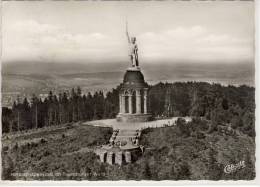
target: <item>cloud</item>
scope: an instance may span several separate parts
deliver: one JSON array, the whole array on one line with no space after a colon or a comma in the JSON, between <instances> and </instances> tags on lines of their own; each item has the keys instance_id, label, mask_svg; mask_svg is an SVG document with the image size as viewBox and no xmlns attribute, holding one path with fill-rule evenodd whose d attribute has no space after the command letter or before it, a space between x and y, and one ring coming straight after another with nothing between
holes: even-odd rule
<instances>
[{"instance_id":1,"label":"cloud","mask_svg":"<svg viewBox=\"0 0 260 187\"><path fill-rule=\"evenodd\" d=\"M11 27L12 30L23 31L28 34L53 34L60 30L59 29L59 28L53 25L45 24L41 24L33 20L29 20L25 21L19 22L14 23Z\"/></svg>"},{"instance_id":2,"label":"cloud","mask_svg":"<svg viewBox=\"0 0 260 187\"><path fill-rule=\"evenodd\" d=\"M8 27L3 27L3 60L21 59L36 60L44 60L67 61L92 59L97 61L101 60L116 59L120 60L124 59L127 60L127 42L118 36L112 37L104 32L82 33L73 33L66 29L53 25L42 23L32 20L16 22L12 25ZM191 27L183 27L181 26L159 32L148 32L142 33L137 36L137 40L139 48L140 57L142 61L167 60L171 60L175 61L180 60L215 62L219 60L224 61L245 61L252 60L254 55L253 48L253 39L229 35L225 33L216 33L202 26L195 25Z\"/></svg>"},{"instance_id":3,"label":"cloud","mask_svg":"<svg viewBox=\"0 0 260 187\"><path fill-rule=\"evenodd\" d=\"M152 32L147 32L139 35L138 40L141 45L143 52L144 58L151 59L157 58L158 59L175 59L199 61L212 61L216 62L218 60L241 61L245 61L252 60L254 55L253 52L253 42L252 38L244 38L233 36L224 33L215 33L211 31L204 27L196 25L192 27L178 27L174 29L164 31L156 33Z\"/></svg>"},{"instance_id":4,"label":"cloud","mask_svg":"<svg viewBox=\"0 0 260 187\"><path fill-rule=\"evenodd\" d=\"M60 61L67 59L69 60L78 59L104 58L110 54L117 53L115 50L119 44L110 37L104 34L96 32L94 33L78 33L74 34L63 28L58 27L53 25L46 24L42 24L32 20L27 20L29 21L17 22L9 28L5 28L3 36L3 53L4 59L13 58L21 59L38 60L39 58L47 60L55 60Z\"/></svg>"}]
</instances>

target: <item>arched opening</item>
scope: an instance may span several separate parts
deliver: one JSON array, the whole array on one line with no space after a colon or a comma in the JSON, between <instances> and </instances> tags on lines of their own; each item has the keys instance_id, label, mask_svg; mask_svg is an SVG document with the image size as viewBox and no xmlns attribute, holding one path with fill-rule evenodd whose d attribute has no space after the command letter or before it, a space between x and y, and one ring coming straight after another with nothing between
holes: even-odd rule
<instances>
[{"instance_id":1,"label":"arched opening","mask_svg":"<svg viewBox=\"0 0 260 187\"><path fill-rule=\"evenodd\" d=\"M129 113L129 96L127 95L124 97L125 101L125 113Z\"/></svg>"},{"instance_id":2,"label":"arched opening","mask_svg":"<svg viewBox=\"0 0 260 187\"><path fill-rule=\"evenodd\" d=\"M145 91L141 90L141 112L143 115L144 111L144 98L143 100L144 96L144 92Z\"/></svg>"},{"instance_id":3,"label":"arched opening","mask_svg":"<svg viewBox=\"0 0 260 187\"><path fill-rule=\"evenodd\" d=\"M112 156L112 164L116 163L115 162L115 153L113 153Z\"/></svg>"},{"instance_id":4,"label":"arched opening","mask_svg":"<svg viewBox=\"0 0 260 187\"><path fill-rule=\"evenodd\" d=\"M127 90L124 92L125 97L122 98L126 101L124 102L125 104L124 108L125 106L125 113L129 113L129 106L128 108L129 104L128 105L129 101L128 96L129 98L128 94L129 94Z\"/></svg>"},{"instance_id":5,"label":"arched opening","mask_svg":"<svg viewBox=\"0 0 260 187\"><path fill-rule=\"evenodd\" d=\"M133 91L132 102L133 113L136 113L136 91Z\"/></svg>"},{"instance_id":6,"label":"arched opening","mask_svg":"<svg viewBox=\"0 0 260 187\"><path fill-rule=\"evenodd\" d=\"M107 153L105 152L103 156L105 157L103 158L105 163L106 161L107 163Z\"/></svg>"}]
</instances>

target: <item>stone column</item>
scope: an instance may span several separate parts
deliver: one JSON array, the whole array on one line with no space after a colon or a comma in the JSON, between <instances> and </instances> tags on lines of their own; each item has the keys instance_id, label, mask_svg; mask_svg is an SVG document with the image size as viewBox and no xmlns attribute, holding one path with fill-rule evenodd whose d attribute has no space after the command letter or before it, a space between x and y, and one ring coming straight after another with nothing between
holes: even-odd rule
<instances>
[{"instance_id":1,"label":"stone column","mask_svg":"<svg viewBox=\"0 0 260 187\"><path fill-rule=\"evenodd\" d=\"M131 156L131 152L127 151L125 153L125 159L126 163L131 163L132 160Z\"/></svg>"},{"instance_id":2,"label":"stone column","mask_svg":"<svg viewBox=\"0 0 260 187\"><path fill-rule=\"evenodd\" d=\"M139 146L139 140L140 139L136 138L135 145Z\"/></svg>"},{"instance_id":3,"label":"stone column","mask_svg":"<svg viewBox=\"0 0 260 187\"><path fill-rule=\"evenodd\" d=\"M107 157L107 163L111 165L115 164L114 163L114 159L113 156L114 158L114 153L112 152L108 152Z\"/></svg>"},{"instance_id":4,"label":"stone column","mask_svg":"<svg viewBox=\"0 0 260 187\"><path fill-rule=\"evenodd\" d=\"M116 153L115 158L115 163L121 166L123 162L123 153L124 152L120 151Z\"/></svg>"},{"instance_id":5,"label":"stone column","mask_svg":"<svg viewBox=\"0 0 260 187\"><path fill-rule=\"evenodd\" d=\"M144 91L144 114L147 114L147 104L148 106L147 97L147 88L145 88Z\"/></svg>"},{"instance_id":6,"label":"stone column","mask_svg":"<svg viewBox=\"0 0 260 187\"><path fill-rule=\"evenodd\" d=\"M122 96L119 92L119 113L122 113Z\"/></svg>"},{"instance_id":7,"label":"stone column","mask_svg":"<svg viewBox=\"0 0 260 187\"><path fill-rule=\"evenodd\" d=\"M107 152L105 151L103 152L101 152L100 157L101 162L104 162L102 163L106 162L107 154Z\"/></svg>"},{"instance_id":8,"label":"stone column","mask_svg":"<svg viewBox=\"0 0 260 187\"><path fill-rule=\"evenodd\" d=\"M136 113L139 114L141 113L141 94L140 90L136 90Z\"/></svg>"},{"instance_id":9,"label":"stone column","mask_svg":"<svg viewBox=\"0 0 260 187\"><path fill-rule=\"evenodd\" d=\"M121 113L124 114L125 112L125 96L123 93L121 96Z\"/></svg>"},{"instance_id":10,"label":"stone column","mask_svg":"<svg viewBox=\"0 0 260 187\"><path fill-rule=\"evenodd\" d=\"M132 94L129 94L128 97L129 101L128 99L129 111L129 113L132 114L133 113L132 102Z\"/></svg>"}]
</instances>

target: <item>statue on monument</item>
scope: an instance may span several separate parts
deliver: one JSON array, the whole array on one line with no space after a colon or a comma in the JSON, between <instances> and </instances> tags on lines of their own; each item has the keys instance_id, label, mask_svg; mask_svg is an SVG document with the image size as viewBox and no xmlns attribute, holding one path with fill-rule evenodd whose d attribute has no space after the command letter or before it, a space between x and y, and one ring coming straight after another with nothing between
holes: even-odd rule
<instances>
[{"instance_id":1,"label":"statue on monument","mask_svg":"<svg viewBox=\"0 0 260 187\"><path fill-rule=\"evenodd\" d=\"M126 33L128 41L129 47L129 54L132 65L132 67L139 67L138 56L138 48L136 42L136 37L131 37L129 36L127 22L126 23Z\"/></svg>"}]
</instances>

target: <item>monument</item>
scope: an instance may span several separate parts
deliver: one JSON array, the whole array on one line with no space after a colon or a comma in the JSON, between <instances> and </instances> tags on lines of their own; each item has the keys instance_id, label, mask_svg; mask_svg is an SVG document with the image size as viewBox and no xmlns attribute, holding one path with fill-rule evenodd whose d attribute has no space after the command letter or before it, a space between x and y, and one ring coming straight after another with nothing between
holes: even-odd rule
<instances>
[{"instance_id":1,"label":"monument","mask_svg":"<svg viewBox=\"0 0 260 187\"><path fill-rule=\"evenodd\" d=\"M122 122L142 122L149 121L152 115L149 113L148 104L148 84L145 82L144 77L139 66L138 51L138 47L136 41L136 37L130 37L128 32L127 23L126 26L126 33L129 46L129 61L131 62L124 76L123 82L120 86L119 97L119 113L117 116L117 121Z\"/></svg>"},{"instance_id":2,"label":"monument","mask_svg":"<svg viewBox=\"0 0 260 187\"><path fill-rule=\"evenodd\" d=\"M95 150L96 154L99 155L101 162L105 162L111 165L116 164L120 165L135 162L142 154L145 148L141 145L139 145L139 139L141 135L141 130L135 126L131 126L131 123L140 122L145 122L151 120L152 116L149 112L148 101L148 84L145 82L144 77L139 66L138 51L138 47L136 43L136 37L129 37L127 26L126 29L126 33L129 46L129 60L130 64L126 71L124 75L123 81L120 85L119 96L119 112L115 123L118 123L118 129L114 129L111 137L108 144L103 145Z\"/></svg>"}]
</instances>

